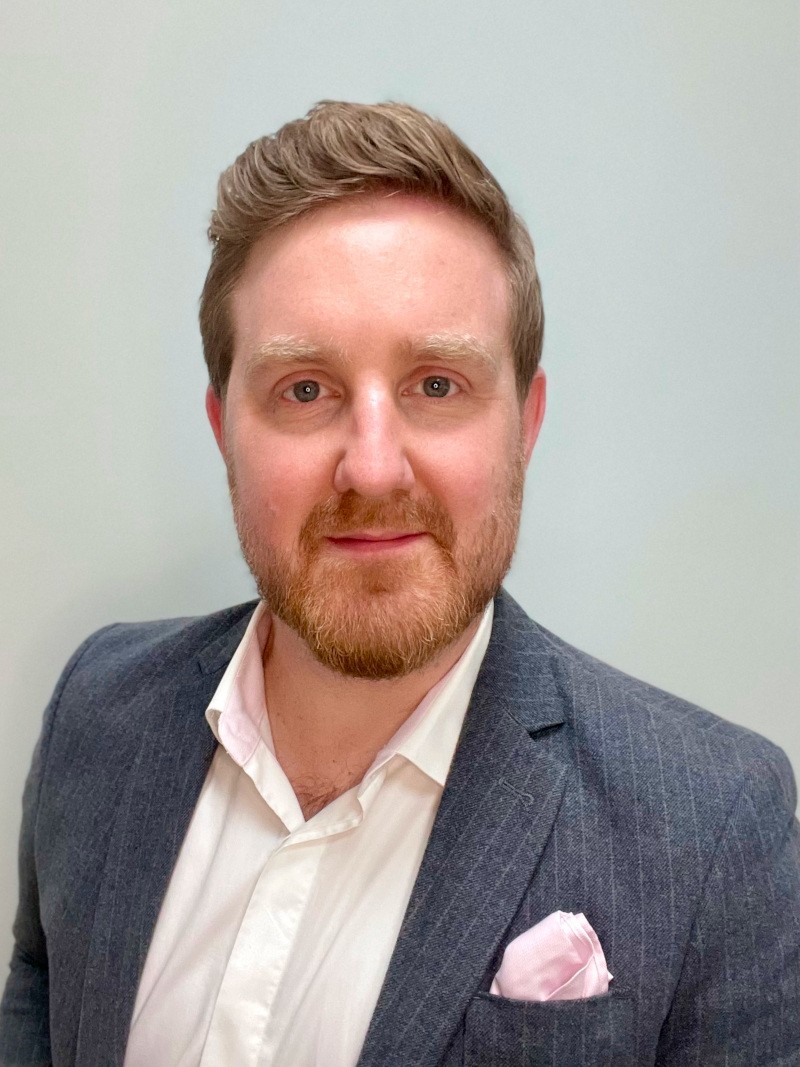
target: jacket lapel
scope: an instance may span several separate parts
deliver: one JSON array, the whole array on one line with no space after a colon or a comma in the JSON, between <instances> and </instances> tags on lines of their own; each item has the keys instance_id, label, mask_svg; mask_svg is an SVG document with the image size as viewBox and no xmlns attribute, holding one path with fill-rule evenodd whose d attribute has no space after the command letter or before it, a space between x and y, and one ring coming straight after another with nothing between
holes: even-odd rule
<instances>
[{"instance_id":1,"label":"jacket lapel","mask_svg":"<svg viewBox=\"0 0 800 1067\"><path fill-rule=\"evenodd\" d=\"M496 599L493 634L475 687L442 800L357 1067L405 1067L409 1064L432 1065L439 1064L473 994L477 991L522 900L551 831L566 784L568 765L558 727L564 720L564 697L556 680L551 654L536 627L506 594Z\"/></svg>"},{"instance_id":2,"label":"jacket lapel","mask_svg":"<svg viewBox=\"0 0 800 1067\"><path fill-rule=\"evenodd\" d=\"M84 1067L120 1067L123 1062L138 983L163 897L216 747L215 739L204 718L205 710L244 631L248 618L243 618L172 677L170 683L143 684L139 702L130 709L130 729L138 731L140 740L118 805L92 927L83 994L75 1062Z\"/></svg>"}]
</instances>

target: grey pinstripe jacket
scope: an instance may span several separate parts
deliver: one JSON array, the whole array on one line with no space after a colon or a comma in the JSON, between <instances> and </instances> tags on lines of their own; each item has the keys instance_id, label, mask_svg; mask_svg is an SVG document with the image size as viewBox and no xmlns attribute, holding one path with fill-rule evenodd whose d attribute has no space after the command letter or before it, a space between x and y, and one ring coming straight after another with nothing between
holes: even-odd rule
<instances>
[{"instance_id":1,"label":"grey pinstripe jacket","mask_svg":"<svg viewBox=\"0 0 800 1067\"><path fill-rule=\"evenodd\" d=\"M359 1067L515 1065L800 1065L800 830L793 814L797 795L785 755L764 739L624 675L576 651L529 620L509 596L499 595L494 627L435 824L360 1058ZM122 1063L137 984L164 891L215 747L202 715L254 607L250 604L201 619L110 627L88 639L68 664L50 703L25 792L21 850L21 887L11 971L0 1010L0 1064L108 1067ZM487 991L507 941L556 909L585 912L601 939L614 979L610 994L584 1001L530 1004L490 996Z\"/></svg>"}]
</instances>

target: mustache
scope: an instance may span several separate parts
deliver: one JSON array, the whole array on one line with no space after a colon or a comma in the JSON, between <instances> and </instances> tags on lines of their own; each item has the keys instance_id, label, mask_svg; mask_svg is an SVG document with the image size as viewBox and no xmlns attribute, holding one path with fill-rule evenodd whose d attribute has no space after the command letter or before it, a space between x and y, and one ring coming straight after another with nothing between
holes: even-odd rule
<instances>
[{"instance_id":1,"label":"mustache","mask_svg":"<svg viewBox=\"0 0 800 1067\"><path fill-rule=\"evenodd\" d=\"M299 540L303 549L312 550L323 537L347 536L350 532L386 529L401 532L427 532L450 555L455 543L455 529L452 521L442 505L432 498L415 499L403 494L380 500L371 500L360 496L352 489L340 496L332 497L314 507L302 527Z\"/></svg>"}]
</instances>

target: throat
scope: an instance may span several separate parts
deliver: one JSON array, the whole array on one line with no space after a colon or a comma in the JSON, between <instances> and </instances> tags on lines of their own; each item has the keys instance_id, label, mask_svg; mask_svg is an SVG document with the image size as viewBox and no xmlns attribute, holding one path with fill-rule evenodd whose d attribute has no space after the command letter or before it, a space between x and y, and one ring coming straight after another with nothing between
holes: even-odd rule
<instances>
[{"instance_id":1,"label":"throat","mask_svg":"<svg viewBox=\"0 0 800 1067\"><path fill-rule=\"evenodd\" d=\"M342 780L334 782L310 778L301 778L291 783L306 823L335 800L357 784L361 779L351 780Z\"/></svg>"},{"instance_id":2,"label":"throat","mask_svg":"<svg viewBox=\"0 0 800 1067\"><path fill-rule=\"evenodd\" d=\"M387 744L425 696L457 660L471 638L477 623L461 636L447 654L425 669L394 680L374 681L337 675L315 660L302 639L279 619L273 619L271 639L264 651L263 675L265 700L275 754L294 791L306 821L362 780L380 750Z\"/></svg>"}]
</instances>

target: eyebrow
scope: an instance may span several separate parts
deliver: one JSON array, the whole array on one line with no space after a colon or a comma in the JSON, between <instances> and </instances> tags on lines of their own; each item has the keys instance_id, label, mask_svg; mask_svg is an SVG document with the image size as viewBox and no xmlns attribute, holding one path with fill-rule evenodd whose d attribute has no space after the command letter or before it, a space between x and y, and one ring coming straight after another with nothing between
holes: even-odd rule
<instances>
[{"instance_id":1,"label":"eyebrow","mask_svg":"<svg viewBox=\"0 0 800 1067\"><path fill-rule=\"evenodd\" d=\"M266 365L288 368L297 365L303 365L311 361L348 363L350 359L347 353L334 344L321 345L303 338L290 335L278 335L255 346L248 356L245 372L248 376ZM496 375L500 365L497 355L485 344L473 335L454 333L436 333L413 339L406 345L406 354L412 359L441 358L453 363L464 362L476 364Z\"/></svg>"},{"instance_id":2,"label":"eyebrow","mask_svg":"<svg viewBox=\"0 0 800 1067\"><path fill-rule=\"evenodd\" d=\"M426 336L411 345L411 355L418 357L439 357L455 362L463 361L481 365L494 374L498 372L500 365L498 357L488 346L472 335L462 334L441 333Z\"/></svg>"},{"instance_id":3,"label":"eyebrow","mask_svg":"<svg viewBox=\"0 0 800 1067\"><path fill-rule=\"evenodd\" d=\"M250 352L244 372L249 375L265 365L288 367L298 364L304 364L312 360L328 360L333 355L341 361L345 359L344 353L337 351L331 346L322 346L310 341L290 335L280 335L258 345Z\"/></svg>"}]
</instances>

